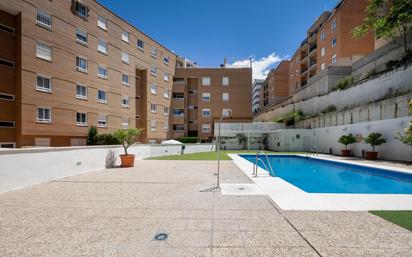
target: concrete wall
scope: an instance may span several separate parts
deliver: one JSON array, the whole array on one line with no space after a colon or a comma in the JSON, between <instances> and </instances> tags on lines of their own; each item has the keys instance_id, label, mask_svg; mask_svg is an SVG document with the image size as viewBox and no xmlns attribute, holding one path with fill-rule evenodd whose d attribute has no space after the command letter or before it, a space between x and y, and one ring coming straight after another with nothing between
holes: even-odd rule
<instances>
[{"instance_id":1,"label":"concrete wall","mask_svg":"<svg viewBox=\"0 0 412 257\"><path fill-rule=\"evenodd\" d=\"M112 150L116 157L123 152L122 148L115 146L94 146L90 147L71 147L49 148L14 149L0 151L0 192L7 191L64 177L71 176L92 171L104 169L106 165L106 157ZM180 154L181 149L181 145L137 145L129 148L129 153L135 154L137 159L139 160L150 157L165 155L171 155ZM213 144L186 144L185 153L201 152L214 150ZM137 161L135 166L139 167L139 162ZM117 162L119 165L119 160L117 157Z\"/></svg>"},{"instance_id":2,"label":"concrete wall","mask_svg":"<svg viewBox=\"0 0 412 257\"><path fill-rule=\"evenodd\" d=\"M256 121L269 121L276 117L282 116L295 110L302 110L306 115L322 113L328 106L333 105L339 110L358 106L378 101L397 91L400 92L406 92L412 90L412 65L400 68L380 75L379 76L345 90L339 91L333 91L328 94L302 101L287 105L268 112L263 113L255 118Z\"/></svg>"},{"instance_id":3,"label":"concrete wall","mask_svg":"<svg viewBox=\"0 0 412 257\"><path fill-rule=\"evenodd\" d=\"M270 150L281 151L307 151L314 148L321 153L330 153L340 155L344 146L337 142L338 138L342 135L351 133L355 136L360 134L363 138L372 132L378 132L382 134L386 141L386 143L375 148L379 153L379 158L389 160L412 161L412 148L404 144L397 139L398 133L402 133L412 119L412 117L401 117L403 118L390 119L367 122L337 126L312 129L288 129L275 131L269 135L268 145ZM371 151L371 147L362 142L349 145L348 149L352 150L354 156L362 157L362 150L367 151Z\"/></svg>"}]
</instances>

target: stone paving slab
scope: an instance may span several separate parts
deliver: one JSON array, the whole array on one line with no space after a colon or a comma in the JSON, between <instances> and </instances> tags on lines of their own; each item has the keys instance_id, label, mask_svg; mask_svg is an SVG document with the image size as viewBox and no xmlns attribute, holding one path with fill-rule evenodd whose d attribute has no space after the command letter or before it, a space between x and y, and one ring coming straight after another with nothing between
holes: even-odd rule
<instances>
[{"instance_id":1,"label":"stone paving slab","mask_svg":"<svg viewBox=\"0 0 412 257\"><path fill-rule=\"evenodd\" d=\"M127 256L160 257L164 256L191 257L234 256L238 257L271 256L412 256L412 233L407 230L366 212L284 211L280 210L266 195L223 195L216 191L206 190L214 186L216 163L209 161L145 161L138 162L135 168L121 169L109 169L66 178L10 192L0 194L0 253L1 257L94 256ZM252 182L230 161L222 161L222 183L248 184ZM155 233L166 232L169 237L164 241L154 241Z\"/></svg>"}]
</instances>

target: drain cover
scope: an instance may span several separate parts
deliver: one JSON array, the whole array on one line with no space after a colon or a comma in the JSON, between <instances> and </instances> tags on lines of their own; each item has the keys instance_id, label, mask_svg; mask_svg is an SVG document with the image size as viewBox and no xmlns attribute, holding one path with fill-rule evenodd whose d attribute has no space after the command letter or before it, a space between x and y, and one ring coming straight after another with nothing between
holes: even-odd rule
<instances>
[{"instance_id":1,"label":"drain cover","mask_svg":"<svg viewBox=\"0 0 412 257\"><path fill-rule=\"evenodd\" d=\"M246 188L242 187L237 188L240 190L246 190L244 189Z\"/></svg>"},{"instance_id":2,"label":"drain cover","mask_svg":"<svg viewBox=\"0 0 412 257\"><path fill-rule=\"evenodd\" d=\"M154 240L159 241L163 241L167 239L168 235L165 233L159 233L154 236Z\"/></svg>"}]
</instances>

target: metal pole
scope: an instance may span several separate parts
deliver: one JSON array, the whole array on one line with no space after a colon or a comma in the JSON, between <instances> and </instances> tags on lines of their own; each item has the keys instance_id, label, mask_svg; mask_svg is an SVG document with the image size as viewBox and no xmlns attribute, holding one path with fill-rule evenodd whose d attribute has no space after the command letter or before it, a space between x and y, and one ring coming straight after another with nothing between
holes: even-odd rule
<instances>
[{"instance_id":1,"label":"metal pole","mask_svg":"<svg viewBox=\"0 0 412 257\"><path fill-rule=\"evenodd\" d=\"M218 129L218 137L217 141L218 139L217 150L217 156L218 154L217 158L218 162L217 167L217 188L220 188L220 134L221 124L221 120L219 120Z\"/></svg>"}]
</instances>

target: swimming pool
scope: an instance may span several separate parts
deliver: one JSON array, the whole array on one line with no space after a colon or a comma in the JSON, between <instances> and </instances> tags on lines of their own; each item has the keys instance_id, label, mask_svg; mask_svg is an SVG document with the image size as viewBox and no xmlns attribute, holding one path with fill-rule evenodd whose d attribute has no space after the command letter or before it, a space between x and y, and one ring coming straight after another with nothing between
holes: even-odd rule
<instances>
[{"instance_id":1,"label":"swimming pool","mask_svg":"<svg viewBox=\"0 0 412 257\"><path fill-rule=\"evenodd\" d=\"M293 155L269 155L268 159L272 167L274 172L273 176L279 177L308 193L353 193L362 194L412 194L412 174L377 168L373 168L359 165L324 160ZM255 162L255 155L239 155L243 158L253 163ZM264 169L267 168L259 161L258 166ZM268 168L269 167L266 158L262 158Z\"/></svg>"}]
</instances>

